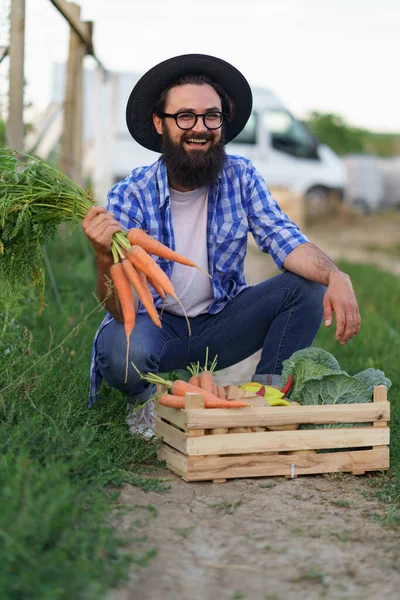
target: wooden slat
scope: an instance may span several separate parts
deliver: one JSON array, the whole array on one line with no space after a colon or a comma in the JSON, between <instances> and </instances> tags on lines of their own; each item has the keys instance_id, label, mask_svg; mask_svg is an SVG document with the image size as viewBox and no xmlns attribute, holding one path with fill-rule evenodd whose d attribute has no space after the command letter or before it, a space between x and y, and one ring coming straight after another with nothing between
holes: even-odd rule
<instances>
[{"instance_id":1,"label":"wooden slat","mask_svg":"<svg viewBox=\"0 0 400 600\"><path fill-rule=\"evenodd\" d=\"M373 392L373 401L382 403L387 401L387 387L383 385L378 385L380 386L375 386Z\"/></svg>"},{"instance_id":2,"label":"wooden slat","mask_svg":"<svg viewBox=\"0 0 400 600\"><path fill-rule=\"evenodd\" d=\"M296 431L271 431L263 433L246 433L204 436L195 438L187 438L187 454L193 456L198 455L221 454L236 454L272 451L284 451L308 449L315 449L348 448L385 445L389 444L389 428L358 427L353 428L319 429Z\"/></svg>"},{"instance_id":3,"label":"wooden slat","mask_svg":"<svg viewBox=\"0 0 400 600\"><path fill-rule=\"evenodd\" d=\"M390 403L386 402L373 403L353 404L331 406L327 405L323 406L265 407L267 408L249 407L238 409L219 409L187 410L187 416L186 425L188 429L196 429L226 427L261 426L274 426L295 423L311 423L315 424L334 423L359 423L377 421L386 421L390 419Z\"/></svg>"},{"instance_id":4,"label":"wooden slat","mask_svg":"<svg viewBox=\"0 0 400 600\"><path fill-rule=\"evenodd\" d=\"M70 26L76 33L79 37L82 42L86 45L88 54L94 54L92 42L92 38L87 29L87 24L79 19L79 15L77 18L74 8L74 4L65 0L51 0L51 1L64 17L68 22Z\"/></svg>"},{"instance_id":5,"label":"wooden slat","mask_svg":"<svg viewBox=\"0 0 400 600\"><path fill-rule=\"evenodd\" d=\"M200 409L204 409L205 405L204 395L201 393L193 393L189 392L185 394L185 410L191 409L195 410ZM205 435L205 429L195 429L185 431L187 437L196 437Z\"/></svg>"},{"instance_id":6,"label":"wooden slat","mask_svg":"<svg viewBox=\"0 0 400 600\"><path fill-rule=\"evenodd\" d=\"M155 408L157 415L163 419L172 423L182 429L187 429L187 414L184 410L167 407L161 405L156 402L155 404Z\"/></svg>"},{"instance_id":7,"label":"wooden slat","mask_svg":"<svg viewBox=\"0 0 400 600\"><path fill-rule=\"evenodd\" d=\"M189 457L187 479L191 481L212 480L219 478L255 477L272 476L309 475L322 473L368 471L382 470L389 468L389 447L382 446L376 449L344 452L294 455L276 455L266 456L258 454L212 458L208 457Z\"/></svg>"},{"instance_id":8,"label":"wooden slat","mask_svg":"<svg viewBox=\"0 0 400 600\"><path fill-rule=\"evenodd\" d=\"M387 390L386 386L375 386L373 393L373 402L375 406L379 403L387 402ZM378 420L374 420L373 425L375 427L385 427L387 424L386 420L390 418L390 414L385 421L384 418Z\"/></svg>"},{"instance_id":9,"label":"wooden slat","mask_svg":"<svg viewBox=\"0 0 400 600\"><path fill-rule=\"evenodd\" d=\"M187 481L188 473L188 457L169 446L165 444L158 450L157 457L160 460L165 460L169 469L183 478Z\"/></svg>"},{"instance_id":10,"label":"wooden slat","mask_svg":"<svg viewBox=\"0 0 400 600\"><path fill-rule=\"evenodd\" d=\"M155 433L157 437L162 439L169 445L175 448L181 452L187 455L187 449L186 445L187 443L186 439L201 439L199 438L186 438L185 433L163 421L157 416L155 424Z\"/></svg>"},{"instance_id":11,"label":"wooden slat","mask_svg":"<svg viewBox=\"0 0 400 600\"><path fill-rule=\"evenodd\" d=\"M201 393L195 393L189 392L185 394L185 410L187 410L192 409L190 410L204 409L205 404L204 399L204 395Z\"/></svg>"},{"instance_id":12,"label":"wooden slat","mask_svg":"<svg viewBox=\"0 0 400 600\"><path fill-rule=\"evenodd\" d=\"M187 410L178 409L162 406L156 400L155 405L155 410L158 415L165 420L170 422L182 429L187 430ZM196 410L197 408L204 409L204 397L200 394L187 393L185 397L186 407L192 410ZM166 388L157 384L158 388L157 392L165 391Z\"/></svg>"}]
</instances>

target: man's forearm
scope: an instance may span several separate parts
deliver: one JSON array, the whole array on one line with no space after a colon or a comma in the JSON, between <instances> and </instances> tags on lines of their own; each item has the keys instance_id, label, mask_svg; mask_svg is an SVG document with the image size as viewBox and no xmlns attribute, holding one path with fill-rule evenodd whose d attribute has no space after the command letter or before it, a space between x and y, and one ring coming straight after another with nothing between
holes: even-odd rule
<instances>
[{"instance_id":1,"label":"man's forearm","mask_svg":"<svg viewBox=\"0 0 400 600\"><path fill-rule=\"evenodd\" d=\"M285 259L283 265L285 269L312 281L326 285L328 285L331 274L341 272L338 268L321 249L312 243L306 242L296 247Z\"/></svg>"}]
</instances>

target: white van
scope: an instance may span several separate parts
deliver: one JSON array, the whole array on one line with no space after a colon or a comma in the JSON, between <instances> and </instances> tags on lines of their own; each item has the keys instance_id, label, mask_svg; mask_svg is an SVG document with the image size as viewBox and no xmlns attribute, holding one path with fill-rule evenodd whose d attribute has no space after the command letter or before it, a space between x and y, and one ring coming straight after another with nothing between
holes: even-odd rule
<instances>
[{"instance_id":1,"label":"white van","mask_svg":"<svg viewBox=\"0 0 400 600\"><path fill-rule=\"evenodd\" d=\"M245 128L226 148L229 153L243 155L250 158L270 186L286 186L305 197L306 211L316 212L319 207L325 209L333 193L342 200L347 183L346 171L342 160L327 146L320 143L299 120L295 118L274 94L267 90L253 87L253 111Z\"/></svg>"}]
</instances>

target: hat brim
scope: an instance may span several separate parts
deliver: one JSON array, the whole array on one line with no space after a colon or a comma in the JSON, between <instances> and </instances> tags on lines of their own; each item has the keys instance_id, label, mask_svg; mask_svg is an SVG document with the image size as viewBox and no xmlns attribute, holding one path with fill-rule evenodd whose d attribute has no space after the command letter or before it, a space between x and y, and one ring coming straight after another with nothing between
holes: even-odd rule
<instances>
[{"instance_id":1,"label":"hat brim","mask_svg":"<svg viewBox=\"0 0 400 600\"><path fill-rule=\"evenodd\" d=\"M218 83L226 92L233 102L234 106L234 116L230 121L225 123L225 133L224 138L226 143L232 141L242 130L247 122L252 110L252 94L250 86L244 76L234 67L222 59L202 54L188 54L171 58L156 65L140 78L133 89L128 100L126 111L126 119L129 132L138 143L148 149L157 152L161 152L161 137L155 130L152 117L155 103L163 91L180 78L189 75L203 75L207 77L213 82Z\"/></svg>"}]
</instances>

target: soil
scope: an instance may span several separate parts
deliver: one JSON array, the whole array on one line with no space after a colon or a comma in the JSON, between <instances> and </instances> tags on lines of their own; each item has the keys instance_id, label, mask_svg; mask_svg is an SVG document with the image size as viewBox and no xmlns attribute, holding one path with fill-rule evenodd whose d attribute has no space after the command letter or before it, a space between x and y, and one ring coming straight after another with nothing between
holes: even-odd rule
<instances>
[{"instance_id":1,"label":"soil","mask_svg":"<svg viewBox=\"0 0 400 600\"><path fill-rule=\"evenodd\" d=\"M187 483L168 471L159 469L151 476L164 477L171 488L163 492L145 492L135 487L125 485L118 503L130 506L132 510L115 518L119 531L130 540L132 553L156 551L155 557L132 569L129 581L111 592L108 600L212 600L216 599L277 600L318 600L393 600L400 590L400 538L398 530L383 526L379 520L385 507L372 496L369 481L374 475L355 476L347 475L302 476L292 480L281 477L230 480L223 484L208 483ZM306 229L306 234L332 258L374 264L400 275L399 246L400 213L389 215L360 216L348 211ZM251 244L246 269L249 282L255 283L277 272L271 261ZM249 379L259 358L258 354L218 374L220 383L242 383Z\"/></svg>"}]
</instances>

